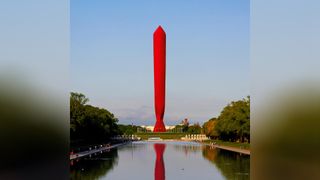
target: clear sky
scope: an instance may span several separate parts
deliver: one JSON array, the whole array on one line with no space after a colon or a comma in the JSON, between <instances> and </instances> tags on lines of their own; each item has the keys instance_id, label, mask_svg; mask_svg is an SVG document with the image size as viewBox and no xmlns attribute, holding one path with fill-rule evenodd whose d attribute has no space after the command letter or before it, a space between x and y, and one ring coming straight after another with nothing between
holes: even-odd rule
<instances>
[{"instance_id":1,"label":"clear sky","mask_svg":"<svg viewBox=\"0 0 320 180\"><path fill-rule=\"evenodd\" d=\"M72 0L71 5L71 69L72 91L84 93L90 100L90 104L108 109L118 117L121 123L128 124L128 123L153 125L155 121L153 94L153 59L152 38L154 30L160 25L166 30L167 44L166 107L164 119L166 124L176 124L186 117L193 123L197 122L202 123L219 114L225 105L231 101L241 99L250 94L249 29L250 5L249 0L231 1L220 0L188 1L171 1L167 0L157 1L148 0L142 1L132 1Z\"/></svg>"}]
</instances>

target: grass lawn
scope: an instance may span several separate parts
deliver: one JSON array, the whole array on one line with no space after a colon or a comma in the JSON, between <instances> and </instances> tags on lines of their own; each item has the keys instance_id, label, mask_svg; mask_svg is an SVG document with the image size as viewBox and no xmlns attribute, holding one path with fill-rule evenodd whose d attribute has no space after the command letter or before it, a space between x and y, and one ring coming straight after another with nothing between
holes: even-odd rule
<instances>
[{"instance_id":1,"label":"grass lawn","mask_svg":"<svg viewBox=\"0 0 320 180\"><path fill-rule=\"evenodd\" d=\"M138 133L136 134L137 136L142 138L142 140L146 140L151 137L160 137L162 139L180 139L186 135L186 133L169 133L171 132L157 133L150 132L148 133Z\"/></svg>"},{"instance_id":2,"label":"grass lawn","mask_svg":"<svg viewBox=\"0 0 320 180\"><path fill-rule=\"evenodd\" d=\"M169 132L159 133L148 132L146 133L138 133L136 134L137 136L142 138L142 140L147 140L148 138L155 137L159 137L162 139L181 139L181 137L186 137L184 136L188 133L173 133ZM245 143L233 142L218 140L207 140L203 142L206 143L216 142L217 145L219 145L233 147L244 149L250 149L250 143Z\"/></svg>"}]
</instances>

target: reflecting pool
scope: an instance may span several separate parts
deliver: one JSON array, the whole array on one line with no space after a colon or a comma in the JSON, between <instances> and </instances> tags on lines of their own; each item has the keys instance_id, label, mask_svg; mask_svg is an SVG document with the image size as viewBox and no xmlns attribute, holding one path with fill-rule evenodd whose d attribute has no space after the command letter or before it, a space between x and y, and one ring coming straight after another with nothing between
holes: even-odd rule
<instances>
[{"instance_id":1,"label":"reflecting pool","mask_svg":"<svg viewBox=\"0 0 320 180\"><path fill-rule=\"evenodd\" d=\"M237 179L241 180L250 178L250 156L242 154L219 149L193 142L164 141L158 142L135 142L118 147L105 152L98 153L94 155L75 160L71 162L70 172L71 179L99 179L122 180L130 179L157 180L166 180L188 179L192 180L215 179Z\"/></svg>"}]
</instances>

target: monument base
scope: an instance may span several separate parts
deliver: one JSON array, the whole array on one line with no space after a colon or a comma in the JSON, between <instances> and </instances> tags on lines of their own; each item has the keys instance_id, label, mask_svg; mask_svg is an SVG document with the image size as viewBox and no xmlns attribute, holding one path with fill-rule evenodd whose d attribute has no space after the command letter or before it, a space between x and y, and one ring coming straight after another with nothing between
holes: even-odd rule
<instances>
[{"instance_id":1,"label":"monument base","mask_svg":"<svg viewBox=\"0 0 320 180\"><path fill-rule=\"evenodd\" d=\"M153 133L154 132L166 132L166 129L164 123L162 122L157 121L154 127Z\"/></svg>"}]
</instances>

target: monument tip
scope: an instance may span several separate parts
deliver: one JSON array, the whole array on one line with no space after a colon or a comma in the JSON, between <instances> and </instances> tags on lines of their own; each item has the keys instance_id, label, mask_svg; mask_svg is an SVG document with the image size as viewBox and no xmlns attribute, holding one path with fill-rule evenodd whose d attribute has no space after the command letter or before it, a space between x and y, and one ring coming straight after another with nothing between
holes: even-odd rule
<instances>
[{"instance_id":1,"label":"monument tip","mask_svg":"<svg viewBox=\"0 0 320 180\"><path fill-rule=\"evenodd\" d=\"M161 25L159 25L155 31L155 32L159 32L159 31L163 33L165 33L165 32Z\"/></svg>"}]
</instances>

